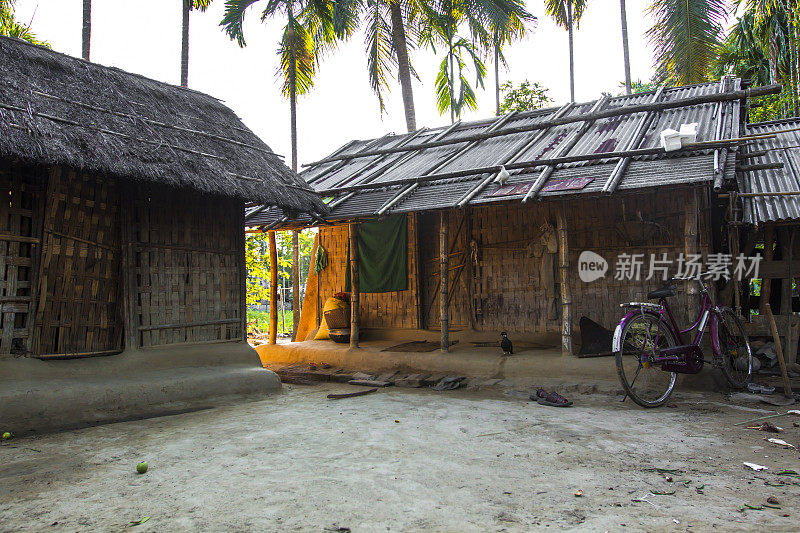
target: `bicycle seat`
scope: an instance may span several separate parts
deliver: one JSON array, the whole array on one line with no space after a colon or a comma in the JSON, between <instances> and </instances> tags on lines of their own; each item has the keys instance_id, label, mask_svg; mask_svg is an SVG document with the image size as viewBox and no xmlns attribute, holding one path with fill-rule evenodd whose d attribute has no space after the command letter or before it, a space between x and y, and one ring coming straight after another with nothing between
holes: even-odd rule
<instances>
[{"instance_id":1,"label":"bicycle seat","mask_svg":"<svg viewBox=\"0 0 800 533\"><path fill-rule=\"evenodd\" d=\"M658 299L670 297L675 296L676 292L676 285L666 285L647 294L647 299Z\"/></svg>"}]
</instances>

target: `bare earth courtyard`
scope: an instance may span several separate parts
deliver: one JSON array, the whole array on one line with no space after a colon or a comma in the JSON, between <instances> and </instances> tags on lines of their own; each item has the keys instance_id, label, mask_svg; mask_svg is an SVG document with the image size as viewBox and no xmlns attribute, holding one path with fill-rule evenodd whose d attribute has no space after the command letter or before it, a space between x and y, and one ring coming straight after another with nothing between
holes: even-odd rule
<instances>
[{"instance_id":1,"label":"bare earth courtyard","mask_svg":"<svg viewBox=\"0 0 800 533\"><path fill-rule=\"evenodd\" d=\"M354 387L334 383L314 386L285 386L283 393L260 400L189 413L6 441L0 448L0 528L4 531L120 531L145 517L151 517L133 531L389 531L519 531L544 530L635 531L796 531L800 477L778 474L782 469L800 470L799 451L780 448L762 439L776 435L747 429L733 424L775 411L758 405L736 406L719 394L676 393L673 407L648 411L603 395L575 396L576 406L568 409L549 408L496 392L449 391L387 388L371 395L341 400L325 399L330 392L352 392ZM800 433L789 416L773 420L786 431L777 436L798 446ZM741 509L746 504L759 508L772 496L780 508ZM743 460L768 466L762 473L744 468ZM137 476L134 465L146 459L151 469Z\"/></svg>"}]
</instances>

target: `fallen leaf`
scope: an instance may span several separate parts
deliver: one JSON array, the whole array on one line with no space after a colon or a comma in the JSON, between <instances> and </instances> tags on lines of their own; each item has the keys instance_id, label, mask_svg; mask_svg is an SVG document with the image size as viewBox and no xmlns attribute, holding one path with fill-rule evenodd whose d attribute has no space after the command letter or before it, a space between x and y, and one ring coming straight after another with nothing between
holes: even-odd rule
<instances>
[{"instance_id":1,"label":"fallen leaf","mask_svg":"<svg viewBox=\"0 0 800 533\"><path fill-rule=\"evenodd\" d=\"M132 521L129 523L129 527L133 527L136 526L141 525L148 521L151 518L148 516L146 516L141 519L137 521Z\"/></svg>"},{"instance_id":2,"label":"fallen leaf","mask_svg":"<svg viewBox=\"0 0 800 533\"><path fill-rule=\"evenodd\" d=\"M778 505L779 503L778 499L774 496L769 496L766 501L771 504Z\"/></svg>"}]
</instances>

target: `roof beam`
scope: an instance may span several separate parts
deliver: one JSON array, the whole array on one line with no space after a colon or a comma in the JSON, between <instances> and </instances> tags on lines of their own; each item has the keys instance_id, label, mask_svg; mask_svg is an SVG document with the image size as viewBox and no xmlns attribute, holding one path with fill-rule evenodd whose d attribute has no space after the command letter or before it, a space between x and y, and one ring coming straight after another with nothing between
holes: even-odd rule
<instances>
[{"instance_id":1,"label":"roof beam","mask_svg":"<svg viewBox=\"0 0 800 533\"><path fill-rule=\"evenodd\" d=\"M723 176L722 171L722 167L724 163L721 159L721 154L720 149L716 149L714 153L714 170L713 168L714 182L713 187L715 191L720 191L722 187ZM725 115L725 106L724 102L719 102L717 112L717 121L715 133L715 140L720 140L723 133L723 122ZM720 81L719 92L724 93L727 89L729 81L732 81L730 77L725 74ZM727 151L725 155L727 156Z\"/></svg>"},{"instance_id":2,"label":"roof beam","mask_svg":"<svg viewBox=\"0 0 800 533\"><path fill-rule=\"evenodd\" d=\"M625 157L620 159L615 167L612 171L603 187L602 192L613 193L621 180L632 158L630 157ZM636 149L642 141L647 131L658 113L650 111L641 118L636 130L625 149L629 150ZM655 103L659 101L664 91L664 86L662 85L657 90L650 102Z\"/></svg>"},{"instance_id":3,"label":"roof beam","mask_svg":"<svg viewBox=\"0 0 800 533\"><path fill-rule=\"evenodd\" d=\"M302 165L307 167L338 160L409 151L448 145L464 142L485 140L489 138L537 130L570 123L588 120L593 120L650 111L658 111L724 101L732 101L753 97L781 93L782 87L779 83L765 86L739 90L725 93L715 93L653 103L638 104L606 109L595 113L591 116L587 115L568 117L553 118L533 124L521 126L490 132L486 132L470 135L457 139L445 139L434 142L430 141L420 144L377 150L355 154L333 156L314 162Z\"/></svg>"},{"instance_id":4,"label":"roof beam","mask_svg":"<svg viewBox=\"0 0 800 533\"><path fill-rule=\"evenodd\" d=\"M388 162L374 171L365 178L363 185L369 185L375 179L391 168L400 164L410 158L414 154L408 153L394 161ZM331 210L356 195L355 190L344 196L330 203L328 208ZM435 139L442 138L458 127L462 121L457 121L434 137ZM427 131L426 127L413 134L402 143L404 143L420 135L423 131ZM380 159L387 159L385 156Z\"/></svg>"},{"instance_id":5,"label":"roof beam","mask_svg":"<svg viewBox=\"0 0 800 533\"><path fill-rule=\"evenodd\" d=\"M559 156L568 154L571 149L576 145L583 136L592 126L597 120L590 118L585 118L582 124L571 134L571 138L561 145L558 151ZM531 198L535 197L539 192L555 169L557 165L552 163L544 169L526 194L522 199L522 203L526 203ZM590 111L586 116L590 117L605 107L611 97L606 95L598 99Z\"/></svg>"},{"instance_id":6,"label":"roof beam","mask_svg":"<svg viewBox=\"0 0 800 533\"><path fill-rule=\"evenodd\" d=\"M522 161L461 170L400 179L383 182L361 184L335 189L315 191L323 197L346 192L394 187L417 183L425 183L433 181L472 176L477 176L490 172L499 172L502 165L508 170L535 169L542 166L601 160L613 160L628 156L632 158L665 154L664 149L660 147L635 150L572 155L554 158ZM752 137L744 137L719 141L703 141L686 146L679 151L670 152L674 155L682 154L686 155L690 152L700 150L731 146L755 139L776 138L774 134Z\"/></svg>"},{"instance_id":7,"label":"roof beam","mask_svg":"<svg viewBox=\"0 0 800 533\"><path fill-rule=\"evenodd\" d=\"M382 216L390 209L408 196L419 187L421 181L417 181L398 194L383 205L375 214L378 216ZM422 178L453 161L453 160L474 148L481 141L473 141L468 144L454 153L450 156L428 168L421 177ZM491 132L501 127L516 114L516 111L512 111L496 119L489 127L487 131Z\"/></svg>"},{"instance_id":8,"label":"roof beam","mask_svg":"<svg viewBox=\"0 0 800 533\"><path fill-rule=\"evenodd\" d=\"M499 165L503 166L512 162L537 144L547 135L549 128L541 130L530 142L523 141L523 146L518 149L514 148L508 151L499 158ZM485 189L490 183L496 179L497 172L494 172L485 178L466 194L456 203L456 207L462 208ZM555 113L554 118L558 118L566 113L573 107L573 103L566 103Z\"/></svg>"}]
</instances>

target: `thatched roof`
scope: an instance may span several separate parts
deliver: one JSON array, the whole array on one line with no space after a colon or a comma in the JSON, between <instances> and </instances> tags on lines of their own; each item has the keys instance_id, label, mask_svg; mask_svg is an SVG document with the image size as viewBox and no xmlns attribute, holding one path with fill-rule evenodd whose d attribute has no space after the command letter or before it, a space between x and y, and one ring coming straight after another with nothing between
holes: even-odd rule
<instances>
[{"instance_id":1,"label":"thatched roof","mask_svg":"<svg viewBox=\"0 0 800 533\"><path fill-rule=\"evenodd\" d=\"M226 106L212 96L160 82L114 68L105 67L10 38L0 37L0 156L35 164L62 165L132 180L148 181L282 207L288 211L325 212L324 205L302 180Z\"/></svg>"}]
</instances>

